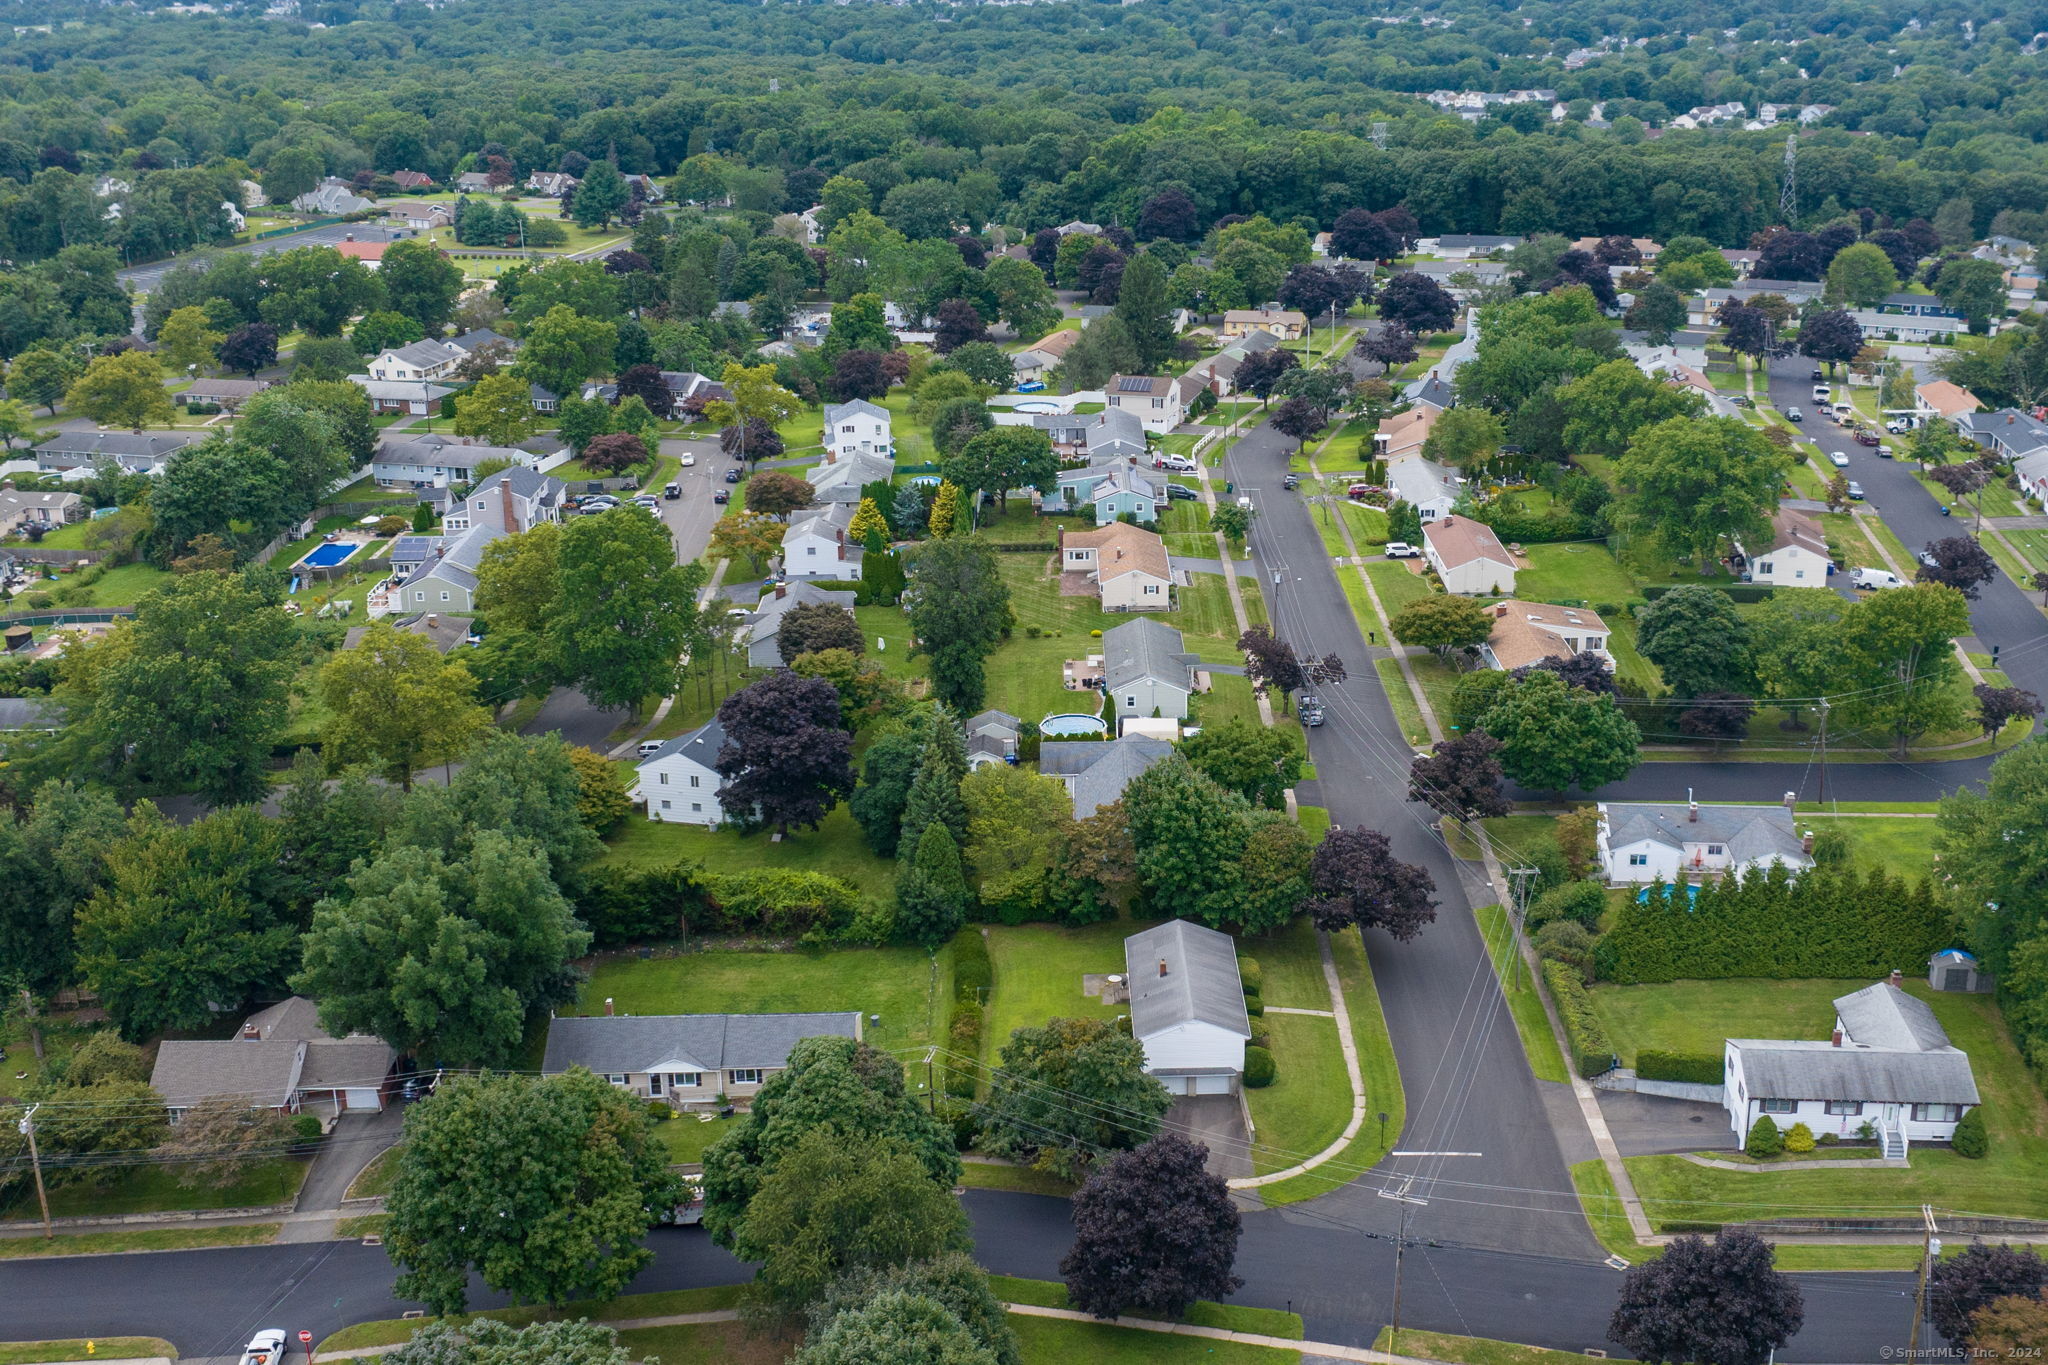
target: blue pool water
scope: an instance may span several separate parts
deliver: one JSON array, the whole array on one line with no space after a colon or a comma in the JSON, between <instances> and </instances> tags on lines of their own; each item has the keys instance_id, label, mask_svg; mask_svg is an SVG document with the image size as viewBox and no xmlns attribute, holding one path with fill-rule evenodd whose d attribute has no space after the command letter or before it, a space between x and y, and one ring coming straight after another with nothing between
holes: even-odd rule
<instances>
[{"instance_id":1,"label":"blue pool water","mask_svg":"<svg viewBox=\"0 0 2048 1365\"><path fill-rule=\"evenodd\" d=\"M342 563L354 553L358 547L354 544L342 543L326 543L317 547L303 558L301 563L308 566L321 567L331 567Z\"/></svg>"},{"instance_id":2,"label":"blue pool water","mask_svg":"<svg viewBox=\"0 0 2048 1365\"><path fill-rule=\"evenodd\" d=\"M1047 715L1040 723L1040 735L1049 738L1099 737L1105 733L1106 728L1102 718L1091 715L1068 713Z\"/></svg>"}]
</instances>

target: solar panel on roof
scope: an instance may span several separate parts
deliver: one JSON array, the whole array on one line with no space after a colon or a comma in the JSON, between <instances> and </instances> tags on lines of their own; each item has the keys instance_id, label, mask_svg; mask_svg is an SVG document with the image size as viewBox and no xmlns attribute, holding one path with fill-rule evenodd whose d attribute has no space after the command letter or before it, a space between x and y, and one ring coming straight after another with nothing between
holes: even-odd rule
<instances>
[{"instance_id":1,"label":"solar panel on roof","mask_svg":"<svg viewBox=\"0 0 2048 1365\"><path fill-rule=\"evenodd\" d=\"M1119 379L1118 388L1120 392L1148 392L1152 386L1152 380L1147 377L1124 377Z\"/></svg>"}]
</instances>

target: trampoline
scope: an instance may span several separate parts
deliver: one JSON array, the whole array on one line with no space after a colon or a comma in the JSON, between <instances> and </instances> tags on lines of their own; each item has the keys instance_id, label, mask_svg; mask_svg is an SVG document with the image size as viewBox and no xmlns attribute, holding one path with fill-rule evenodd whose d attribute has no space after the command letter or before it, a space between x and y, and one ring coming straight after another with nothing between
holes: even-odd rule
<instances>
[{"instance_id":1,"label":"trampoline","mask_svg":"<svg viewBox=\"0 0 2048 1365\"><path fill-rule=\"evenodd\" d=\"M1106 732L1105 722L1098 716L1076 713L1063 713L1046 716L1040 723L1040 735L1045 738L1102 737Z\"/></svg>"},{"instance_id":2,"label":"trampoline","mask_svg":"<svg viewBox=\"0 0 2048 1365\"><path fill-rule=\"evenodd\" d=\"M353 543L331 542L316 547L301 559L301 565L312 567L333 567L342 563L354 554L359 547Z\"/></svg>"}]
</instances>

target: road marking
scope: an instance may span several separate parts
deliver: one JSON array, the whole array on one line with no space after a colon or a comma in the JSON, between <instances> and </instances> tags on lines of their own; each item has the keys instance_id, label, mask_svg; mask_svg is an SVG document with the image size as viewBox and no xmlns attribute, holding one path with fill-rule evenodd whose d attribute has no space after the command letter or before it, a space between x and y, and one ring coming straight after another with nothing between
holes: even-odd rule
<instances>
[{"instance_id":1,"label":"road marking","mask_svg":"<svg viewBox=\"0 0 2048 1365\"><path fill-rule=\"evenodd\" d=\"M1395 1157L1479 1157L1484 1154L1478 1152L1440 1151L1412 1150L1393 1150L1388 1155Z\"/></svg>"}]
</instances>

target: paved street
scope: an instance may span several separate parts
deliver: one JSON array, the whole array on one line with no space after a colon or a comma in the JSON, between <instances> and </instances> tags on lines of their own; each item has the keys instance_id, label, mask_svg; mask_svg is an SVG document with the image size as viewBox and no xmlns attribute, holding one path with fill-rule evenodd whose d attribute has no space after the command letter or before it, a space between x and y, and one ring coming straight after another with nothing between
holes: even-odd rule
<instances>
[{"instance_id":1,"label":"paved street","mask_svg":"<svg viewBox=\"0 0 2048 1365\"><path fill-rule=\"evenodd\" d=\"M326 225L301 232L229 247L212 249L260 256L305 246L330 245L351 239L366 242L387 242L414 235L410 230L386 228L369 222ZM116 273L137 295L148 294L168 271L202 253L187 253L180 256L124 269Z\"/></svg>"}]
</instances>

